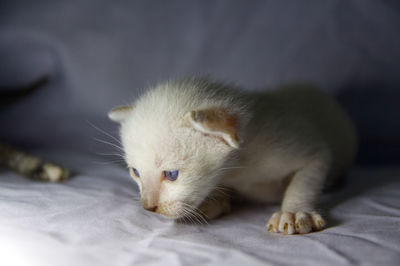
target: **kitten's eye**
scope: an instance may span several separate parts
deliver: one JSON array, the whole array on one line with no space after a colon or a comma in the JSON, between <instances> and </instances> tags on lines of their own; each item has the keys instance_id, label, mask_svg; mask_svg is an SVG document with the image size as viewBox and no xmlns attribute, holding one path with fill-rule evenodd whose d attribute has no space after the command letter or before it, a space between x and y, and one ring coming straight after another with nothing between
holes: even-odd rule
<instances>
[{"instance_id":1,"label":"kitten's eye","mask_svg":"<svg viewBox=\"0 0 400 266\"><path fill-rule=\"evenodd\" d=\"M179 170L174 170L172 171L163 171L163 174L165 178L171 181L175 181L177 179L179 174Z\"/></svg>"},{"instance_id":2,"label":"kitten's eye","mask_svg":"<svg viewBox=\"0 0 400 266\"><path fill-rule=\"evenodd\" d=\"M131 176L135 176L139 178L140 176L140 175L137 169L132 167L129 168L129 169Z\"/></svg>"}]
</instances>

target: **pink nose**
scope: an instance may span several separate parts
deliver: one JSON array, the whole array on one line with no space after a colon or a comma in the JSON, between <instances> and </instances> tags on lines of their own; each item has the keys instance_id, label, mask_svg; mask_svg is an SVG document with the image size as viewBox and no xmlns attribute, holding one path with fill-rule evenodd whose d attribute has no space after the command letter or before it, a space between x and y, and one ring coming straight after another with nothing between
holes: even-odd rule
<instances>
[{"instance_id":1,"label":"pink nose","mask_svg":"<svg viewBox=\"0 0 400 266\"><path fill-rule=\"evenodd\" d=\"M147 211L156 212L156 211L158 207L159 206L152 206L154 207L149 207L145 208Z\"/></svg>"}]
</instances>

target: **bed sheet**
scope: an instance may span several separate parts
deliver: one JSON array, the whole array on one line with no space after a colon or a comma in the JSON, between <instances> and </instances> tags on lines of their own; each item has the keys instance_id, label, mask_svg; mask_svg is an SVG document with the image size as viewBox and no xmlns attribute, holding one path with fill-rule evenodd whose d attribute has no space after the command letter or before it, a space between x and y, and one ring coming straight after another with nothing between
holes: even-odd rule
<instances>
[{"instance_id":1,"label":"bed sheet","mask_svg":"<svg viewBox=\"0 0 400 266\"><path fill-rule=\"evenodd\" d=\"M62 163L74 170L74 177L60 185L32 181L3 169L0 173L0 254L2 265L57 266L81 265L85 266L96 265L300 265L399 265L400 259L400 169L384 167L378 168L359 168L352 171L345 186L341 189L324 197L321 206L330 226L324 231L307 235L286 236L266 232L265 224L269 216L279 206L255 205L236 206L231 214L211 222L207 225L174 222L142 210L138 201L139 196L138 189L123 167L109 162L95 156L74 152L42 150L37 153Z\"/></svg>"}]
</instances>

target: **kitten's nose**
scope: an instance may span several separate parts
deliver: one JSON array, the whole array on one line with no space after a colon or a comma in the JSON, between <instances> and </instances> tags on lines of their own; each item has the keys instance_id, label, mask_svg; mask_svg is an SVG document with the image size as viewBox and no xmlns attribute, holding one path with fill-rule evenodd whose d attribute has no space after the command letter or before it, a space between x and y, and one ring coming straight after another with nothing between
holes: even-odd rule
<instances>
[{"instance_id":1,"label":"kitten's nose","mask_svg":"<svg viewBox=\"0 0 400 266\"><path fill-rule=\"evenodd\" d=\"M152 207L146 207L145 209L148 211L155 212L157 210L158 206L154 206Z\"/></svg>"}]
</instances>

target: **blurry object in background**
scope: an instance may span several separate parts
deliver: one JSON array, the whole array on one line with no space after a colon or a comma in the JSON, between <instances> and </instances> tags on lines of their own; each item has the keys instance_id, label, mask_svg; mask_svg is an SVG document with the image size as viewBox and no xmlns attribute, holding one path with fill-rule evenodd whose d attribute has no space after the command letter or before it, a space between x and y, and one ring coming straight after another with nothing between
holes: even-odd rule
<instances>
[{"instance_id":1,"label":"blurry object in background","mask_svg":"<svg viewBox=\"0 0 400 266\"><path fill-rule=\"evenodd\" d=\"M15 88L4 88L0 87L0 108L4 108L3 107L12 103L30 94L34 91L48 82L49 78L50 77L44 76L37 80L32 83L27 85L27 86Z\"/></svg>"},{"instance_id":2,"label":"blurry object in background","mask_svg":"<svg viewBox=\"0 0 400 266\"><path fill-rule=\"evenodd\" d=\"M58 182L68 178L70 171L63 167L49 162L8 145L0 143L0 166L5 166L18 173L34 179L45 181ZM27 95L29 95L41 87L49 81L49 77L43 76L27 86L15 88L0 88L0 108L2 109Z\"/></svg>"},{"instance_id":3,"label":"blurry object in background","mask_svg":"<svg viewBox=\"0 0 400 266\"><path fill-rule=\"evenodd\" d=\"M55 182L59 182L68 178L70 174L69 170L63 167L53 163L44 160L40 158L17 149L8 145L0 143L0 165L7 167L18 173L29 177L37 180Z\"/></svg>"}]
</instances>

